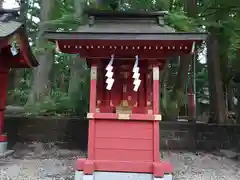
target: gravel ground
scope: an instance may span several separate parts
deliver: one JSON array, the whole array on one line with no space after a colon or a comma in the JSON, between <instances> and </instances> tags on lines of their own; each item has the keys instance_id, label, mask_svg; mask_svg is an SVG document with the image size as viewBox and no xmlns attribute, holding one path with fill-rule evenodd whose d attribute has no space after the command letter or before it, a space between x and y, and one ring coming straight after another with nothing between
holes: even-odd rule
<instances>
[{"instance_id":1,"label":"gravel ground","mask_svg":"<svg viewBox=\"0 0 240 180\"><path fill-rule=\"evenodd\" d=\"M87 155L80 151L68 150L60 149L51 144L41 144L37 143L29 145L19 144L14 148L16 151L12 156L4 159L0 159L0 180L72 180L74 175L74 171L73 167L76 157L83 157ZM174 180L236 180L240 179L240 162L238 161L215 155L208 153L173 152L163 152L162 155L165 159L169 160L173 163L175 168L174 175Z\"/></svg>"},{"instance_id":2,"label":"gravel ground","mask_svg":"<svg viewBox=\"0 0 240 180\"><path fill-rule=\"evenodd\" d=\"M52 144L46 144L36 143L29 145L19 144L14 147L15 153L11 156L4 159L0 159L0 180L70 180L74 179L74 169L73 169L75 161L78 157L83 157L87 155L80 151L72 150L60 149Z\"/></svg>"},{"instance_id":3,"label":"gravel ground","mask_svg":"<svg viewBox=\"0 0 240 180\"><path fill-rule=\"evenodd\" d=\"M212 154L208 153L204 153L176 152L165 153L167 152L163 153L164 159L166 159L170 161L174 166L174 180L239 180L240 178L240 162L235 160L230 159L225 157Z\"/></svg>"}]
</instances>

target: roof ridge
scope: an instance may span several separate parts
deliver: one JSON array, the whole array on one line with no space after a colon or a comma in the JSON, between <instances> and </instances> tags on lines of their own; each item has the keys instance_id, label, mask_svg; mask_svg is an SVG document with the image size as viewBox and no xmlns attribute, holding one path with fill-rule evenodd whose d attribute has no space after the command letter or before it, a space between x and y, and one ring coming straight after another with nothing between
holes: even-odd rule
<instances>
[{"instance_id":1,"label":"roof ridge","mask_svg":"<svg viewBox=\"0 0 240 180\"><path fill-rule=\"evenodd\" d=\"M0 14L2 14L11 13L16 14L20 12L20 9L18 8L8 9L0 8Z\"/></svg>"}]
</instances>

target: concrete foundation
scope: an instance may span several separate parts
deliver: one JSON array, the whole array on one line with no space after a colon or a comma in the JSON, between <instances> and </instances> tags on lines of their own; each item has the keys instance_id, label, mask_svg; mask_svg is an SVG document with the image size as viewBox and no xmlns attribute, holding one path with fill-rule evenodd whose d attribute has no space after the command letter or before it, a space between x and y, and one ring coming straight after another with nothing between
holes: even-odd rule
<instances>
[{"instance_id":1,"label":"concrete foundation","mask_svg":"<svg viewBox=\"0 0 240 180\"><path fill-rule=\"evenodd\" d=\"M6 152L7 150L7 142L0 142L0 154L2 154Z\"/></svg>"},{"instance_id":2,"label":"concrete foundation","mask_svg":"<svg viewBox=\"0 0 240 180\"><path fill-rule=\"evenodd\" d=\"M94 172L93 175L83 175L85 174L81 171L76 171L75 174L75 180L173 180L172 174L171 176L170 174L163 176L165 177L153 177L153 175L152 174L138 173L129 173L111 172Z\"/></svg>"},{"instance_id":3,"label":"concrete foundation","mask_svg":"<svg viewBox=\"0 0 240 180\"><path fill-rule=\"evenodd\" d=\"M3 142L0 142L0 158L4 158L13 154L14 152L14 150L8 150L7 147L7 141Z\"/></svg>"}]
</instances>

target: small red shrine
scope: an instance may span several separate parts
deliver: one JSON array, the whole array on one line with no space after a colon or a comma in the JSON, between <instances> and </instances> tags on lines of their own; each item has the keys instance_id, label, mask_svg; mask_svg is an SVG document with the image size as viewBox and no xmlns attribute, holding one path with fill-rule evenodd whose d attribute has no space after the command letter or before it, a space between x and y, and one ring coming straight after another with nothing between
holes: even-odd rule
<instances>
[{"instance_id":1,"label":"small red shrine","mask_svg":"<svg viewBox=\"0 0 240 180\"><path fill-rule=\"evenodd\" d=\"M7 135L3 133L4 123L4 115L6 104L7 91L8 83L8 76L10 68L29 68L38 66L38 63L34 57L31 51L29 46L28 39L25 29L25 27L22 23L18 22L18 10L7 10L1 9L0 12L0 153L7 153Z\"/></svg>"},{"instance_id":2,"label":"small red shrine","mask_svg":"<svg viewBox=\"0 0 240 180\"><path fill-rule=\"evenodd\" d=\"M171 180L173 170L170 163L160 160L159 149L159 122L162 118L159 105L160 104L159 89L160 91L159 73L169 57L193 53L198 45L208 36L204 33L177 33L171 28L164 24L164 17L165 13L161 12L117 12L95 11L89 10L87 14L89 18L89 24L82 26L75 32L45 32L44 37L55 42L59 50L64 53L79 54L85 58L91 70L90 105L88 116L89 122L88 159L78 159L76 167L76 180L124 180L128 179L135 180Z\"/></svg>"}]
</instances>

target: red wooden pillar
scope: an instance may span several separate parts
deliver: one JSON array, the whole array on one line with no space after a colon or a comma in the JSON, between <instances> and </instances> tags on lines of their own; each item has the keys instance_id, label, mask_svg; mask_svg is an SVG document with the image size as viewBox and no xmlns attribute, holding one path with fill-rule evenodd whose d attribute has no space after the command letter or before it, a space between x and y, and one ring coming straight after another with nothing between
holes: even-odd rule
<instances>
[{"instance_id":1,"label":"red wooden pillar","mask_svg":"<svg viewBox=\"0 0 240 180\"><path fill-rule=\"evenodd\" d=\"M7 137L4 134L3 136L4 120L4 115L6 104L7 93L8 81L8 69L0 69L0 142L5 142Z\"/></svg>"},{"instance_id":2,"label":"red wooden pillar","mask_svg":"<svg viewBox=\"0 0 240 180\"><path fill-rule=\"evenodd\" d=\"M152 70L153 72L153 97L152 95L153 101L153 113L155 116L159 116L159 106L160 102L159 93L160 88L159 75L159 66L155 65L154 65ZM154 140L153 142L154 150L154 154L153 158L154 162L158 162L159 160L159 121L157 120L156 119L153 123L153 131L154 135L153 136Z\"/></svg>"},{"instance_id":3,"label":"red wooden pillar","mask_svg":"<svg viewBox=\"0 0 240 180\"><path fill-rule=\"evenodd\" d=\"M89 106L90 104L89 111L90 116L96 112L96 108L97 92L96 93L97 87L97 67L94 63L91 67L91 74L90 91L90 99ZM95 141L94 143L95 137L95 121L93 117L88 117L90 122L89 123L89 132L88 149L88 159L90 160L94 160L94 152L95 146L94 148Z\"/></svg>"}]
</instances>

